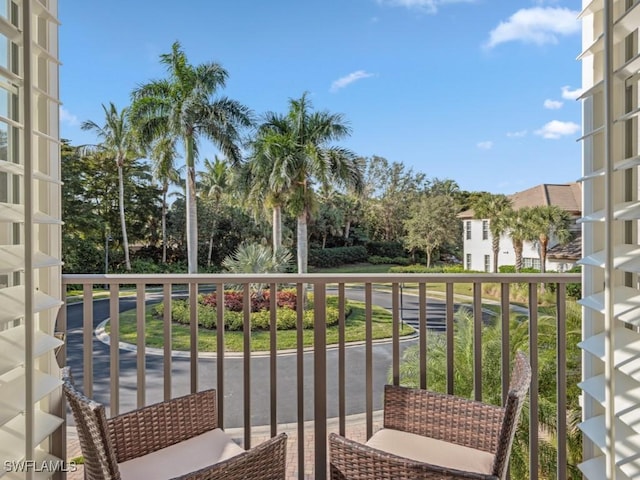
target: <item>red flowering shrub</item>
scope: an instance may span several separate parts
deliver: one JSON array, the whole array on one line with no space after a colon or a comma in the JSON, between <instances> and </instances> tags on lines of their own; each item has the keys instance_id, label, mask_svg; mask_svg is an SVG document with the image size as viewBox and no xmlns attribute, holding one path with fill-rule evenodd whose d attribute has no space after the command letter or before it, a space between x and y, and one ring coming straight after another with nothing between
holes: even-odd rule
<instances>
[{"instance_id":1,"label":"red flowering shrub","mask_svg":"<svg viewBox=\"0 0 640 480\"><path fill-rule=\"evenodd\" d=\"M295 307L296 299L295 290L287 290L278 293L277 303L276 326L277 330L287 330L296 329L298 319ZM243 296L241 292L230 291L225 293L225 302L226 310L224 314L225 329L229 331L242 331L244 323L244 315L242 311ZM266 330L270 329L271 315L269 308L269 291L264 291L262 297L252 298L252 307L265 306L258 310L252 310L251 317L251 330ZM210 329L217 329L217 316L216 312L217 300L215 292L199 298L201 306L198 310L198 325ZM188 300L174 300L171 305L171 317L173 321L187 325L191 322ZM326 325L331 326L337 324L339 319L338 296L328 296L325 314ZM312 329L315 321L313 306L303 312L303 329ZM153 314L159 318L163 318L164 312L164 305L160 303L153 307ZM347 301L345 305L345 314L347 318L350 314L351 310ZM313 294L309 294L312 305Z\"/></svg>"},{"instance_id":2,"label":"red flowering shrub","mask_svg":"<svg viewBox=\"0 0 640 480\"><path fill-rule=\"evenodd\" d=\"M278 292L277 297L277 306L280 307L289 308L293 310L296 310L297 299L297 295L295 290L284 290Z\"/></svg>"},{"instance_id":3,"label":"red flowering shrub","mask_svg":"<svg viewBox=\"0 0 640 480\"><path fill-rule=\"evenodd\" d=\"M224 301L225 309L229 311L239 312L243 312L243 303L244 293L241 291L224 291ZM251 312L257 312L270 309L270 290L263 290L261 294L255 293L251 293ZM284 290L277 292L277 297L276 302L278 307L295 310L297 299L295 290ZM202 304L213 308L217 308L217 292L213 292L204 296L200 299Z\"/></svg>"}]
</instances>

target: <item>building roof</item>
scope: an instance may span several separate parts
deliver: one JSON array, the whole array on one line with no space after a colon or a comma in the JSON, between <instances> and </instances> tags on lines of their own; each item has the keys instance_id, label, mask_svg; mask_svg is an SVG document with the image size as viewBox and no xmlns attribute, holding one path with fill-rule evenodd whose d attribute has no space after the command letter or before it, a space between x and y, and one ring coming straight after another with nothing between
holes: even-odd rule
<instances>
[{"instance_id":1,"label":"building roof","mask_svg":"<svg viewBox=\"0 0 640 480\"><path fill-rule=\"evenodd\" d=\"M463 219L473 219L475 215L473 209L468 209L458 214L457 217Z\"/></svg>"},{"instance_id":2,"label":"building roof","mask_svg":"<svg viewBox=\"0 0 640 480\"><path fill-rule=\"evenodd\" d=\"M524 207L544 206L555 205L571 213L580 215L582 210L581 205L581 187L579 183L570 183L568 184L542 184L509 196L512 202L513 208L517 210Z\"/></svg>"},{"instance_id":3,"label":"building roof","mask_svg":"<svg viewBox=\"0 0 640 480\"><path fill-rule=\"evenodd\" d=\"M527 207L555 205L574 215L581 215L582 210L581 193L581 185L575 182L566 184L542 184L508 196L512 203L512 207L516 210ZM471 219L476 218L472 209L468 209L458 214L458 218L463 219Z\"/></svg>"},{"instance_id":4,"label":"building roof","mask_svg":"<svg viewBox=\"0 0 640 480\"><path fill-rule=\"evenodd\" d=\"M579 234L571 241L564 245L558 244L548 250L547 255L547 259L558 260L565 260L578 261L582 256L582 242L581 235Z\"/></svg>"}]
</instances>

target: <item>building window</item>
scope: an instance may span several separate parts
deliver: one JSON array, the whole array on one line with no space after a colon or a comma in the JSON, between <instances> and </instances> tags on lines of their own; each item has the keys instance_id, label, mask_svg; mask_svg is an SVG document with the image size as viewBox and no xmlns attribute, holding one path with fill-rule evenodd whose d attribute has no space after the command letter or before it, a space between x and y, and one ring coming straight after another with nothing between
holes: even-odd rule
<instances>
[{"instance_id":1,"label":"building window","mask_svg":"<svg viewBox=\"0 0 640 480\"><path fill-rule=\"evenodd\" d=\"M491 270L491 262L490 255L484 255L484 271L486 272L490 272Z\"/></svg>"},{"instance_id":2,"label":"building window","mask_svg":"<svg viewBox=\"0 0 640 480\"><path fill-rule=\"evenodd\" d=\"M466 224L466 238L467 240L471 240L471 221L467 221Z\"/></svg>"},{"instance_id":3,"label":"building window","mask_svg":"<svg viewBox=\"0 0 640 480\"><path fill-rule=\"evenodd\" d=\"M484 240L488 240L489 238L489 224L488 220L483 220L482 223L482 239Z\"/></svg>"},{"instance_id":4,"label":"building window","mask_svg":"<svg viewBox=\"0 0 640 480\"><path fill-rule=\"evenodd\" d=\"M524 257L523 260L523 267L526 268L531 268L535 269L540 270L541 265L540 260L539 258L532 258Z\"/></svg>"},{"instance_id":5,"label":"building window","mask_svg":"<svg viewBox=\"0 0 640 480\"><path fill-rule=\"evenodd\" d=\"M467 270L471 270L471 254L466 254L466 268Z\"/></svg>"}]
</instances>

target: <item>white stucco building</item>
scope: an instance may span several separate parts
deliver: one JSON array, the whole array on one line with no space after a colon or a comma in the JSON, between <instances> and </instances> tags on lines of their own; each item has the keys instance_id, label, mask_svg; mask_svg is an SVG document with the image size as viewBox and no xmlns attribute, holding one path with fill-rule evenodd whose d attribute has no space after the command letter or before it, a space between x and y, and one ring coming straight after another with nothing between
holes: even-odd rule
<instances>
[{"instance_id":1,"label":"white stucco building","mask_svg":"<svg viewBox=\"0 0 640 480\"><path fill-rule=\"evenodd\" d=\"M489 226L489 220L476 218L472 210L467 210L457 215L463 222L463 266L468 270L491 272L493 264L492 237ZM556 205L564 209L576 220L581 216L581 188L577 182L567 184L542 184L509 196L515 210L525 207ZM580 257L580 249L574 246L580 244L579 227L576 223L574 227L577 236L572 243L574 247L560 248L554 246L558 243L552 240L549 247L546 269L550 271L565 271L571 268ZM506 234L500 239L500 252L498 258L498 265L515 265L515 254L510 237ZM537 244L530 242L525 242L523 252L523 266L540 269L540 258Z\"/></svg>"}]
</instances>

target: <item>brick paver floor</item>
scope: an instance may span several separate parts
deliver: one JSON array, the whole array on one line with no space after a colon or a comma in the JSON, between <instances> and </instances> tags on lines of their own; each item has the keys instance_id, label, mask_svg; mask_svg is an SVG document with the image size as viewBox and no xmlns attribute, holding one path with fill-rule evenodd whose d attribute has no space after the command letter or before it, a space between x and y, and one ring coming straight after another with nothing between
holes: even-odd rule
<instances>
[{"instance_id":1,"label":"brick paver floor","mask_svg":"<svg viewBox=\"0 0 640 480\"><path fill-rule=\"evenodd\" d=\"M298 459L298 428L296 423L279 425L278 432L286 432L288 436L287 453L287 480L297 480L299 472ZM305 422L305 429L304 440L305 445L304 452L304 479L313 479L315 474L314 457L314 446L315 438L313 426L313 422ZM346 422L346 436L357 441L364 442L366 438L366 418L364 414L360 414L347 417ZM75 427L67 427L67 461L71 460L81 455L80 447ZM270 431L269 427L255 427L252 431L251 441L253 446L257 445L268 438ZM238 443L242 445L243 429L229 429L225 431ZM78 465L77 471L67 474L67 480L83 480L83 465ZM382 411L373 413L373 431L380 429L382 425ZM337 419L328 419L327 426L327 432L338 432L339 426Z\"/></svg>"}]
</instances>

